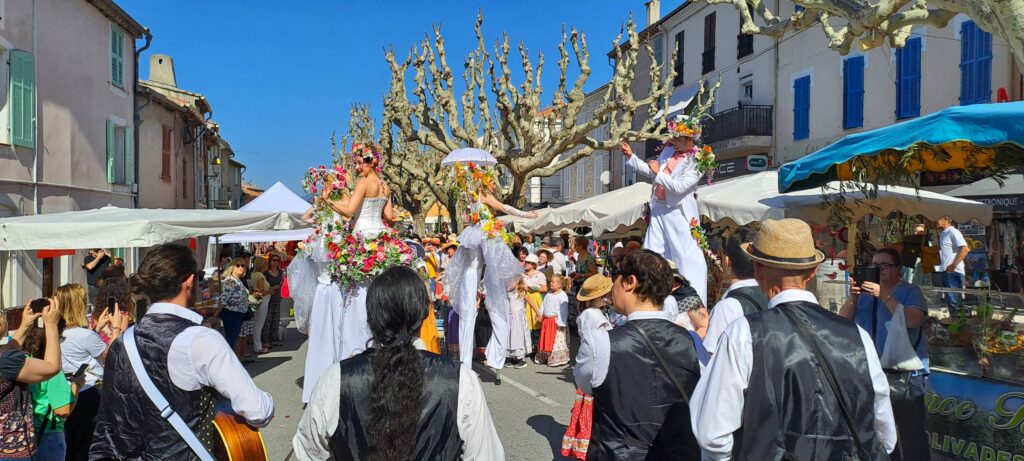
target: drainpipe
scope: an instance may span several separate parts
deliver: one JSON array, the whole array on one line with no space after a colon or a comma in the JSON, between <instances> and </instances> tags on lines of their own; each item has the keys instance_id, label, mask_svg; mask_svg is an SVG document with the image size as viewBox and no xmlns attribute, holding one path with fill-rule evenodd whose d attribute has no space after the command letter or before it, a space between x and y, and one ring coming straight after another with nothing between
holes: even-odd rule
<instances>
[{"instance_id":1,"label":"drainpipe","mask_svg":"<svg viewBox=\"0 0 1024 461\"><path fill-rule=\"evenodd\" d=\"M42 141L38 135L38 120L39 118L37 101L39 97L38 84L35 84L35 90L33 93L33 116L32 124L34 142L33 143L33 164L32 171L33 193L33 202L34 214L41 214L41 204L39 200L39 174L38 174L40 150L39 145ZM32 1L32 49L33 57L32 61L33 69L33 76L39 76L37 70L38 66L37 30L36 0Z\"/></svg>"},{"instance_id":2,"label":"drainpipe","mask_svg":"<svg viewBox=\"0 0 1024 461\"><path fill-rule=\"evenodd\" d=\"M150 47L152 39L152 35L147 27L144 32L145 44L142 48L137 49L134 54L134 72L132 102L133 108L133 140L134 172L135 183L131 185L132 191L132 202L133 208L139 208L139 202L140 162L140 148L139 144L140 136L139 130L141 123L141 111L152 101L152 97L146 104L140 106L135 103L135 96L138 92L139 70L140 55Z\"/></svg>"}]
</instances>

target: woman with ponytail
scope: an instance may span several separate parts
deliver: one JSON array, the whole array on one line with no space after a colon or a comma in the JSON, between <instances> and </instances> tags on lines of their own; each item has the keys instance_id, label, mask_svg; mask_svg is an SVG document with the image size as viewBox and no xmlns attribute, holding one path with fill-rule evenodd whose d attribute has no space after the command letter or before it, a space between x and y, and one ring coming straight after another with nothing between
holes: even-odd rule
<instances>
[{"instance_id":1,"label":"woman with ponytail","mask_svg":"<svg viewBox=\"0 0 1024 461\"><path fill-rule=\"evenodd\" d=\"M478 378L468 365L426 351L417 333L427 314L429 299L423 280L412 269L395 266L372 281L367 294L367 318L373 340L371 348L328 369L317 383L293 441L294 452L299 460L351 459L356 460L504 460L503 449L494 427Z\"/></svg>"}]
</instances>

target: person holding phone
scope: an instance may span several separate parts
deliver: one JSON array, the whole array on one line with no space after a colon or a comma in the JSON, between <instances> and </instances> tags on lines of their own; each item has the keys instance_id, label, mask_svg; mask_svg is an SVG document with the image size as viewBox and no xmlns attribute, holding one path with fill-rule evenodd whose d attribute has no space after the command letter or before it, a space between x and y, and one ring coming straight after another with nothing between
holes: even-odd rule
<instances>
[{"instance_id":1,"label":"person holding phone","mask_svg":"<svg viewBox=\"0 0 1024 461\"><path fill-rule=\"evenodd\" d=\"M79 394L75 412L70 415L65 423L65 437L67 444L68 461L87 460L100 401L100 392L96 384L103 379L104 367L108 346L96 331L90 329L87 314L87 290L79 284L68 284L57 288L55 295L61 309L61 315L65 323L65 329L62 334L61 348L63 373L73 374L84 364L90 366ZM116 339L121 333L125 321L119 310L115 299L112 310L108 304L110 300L104 299L101 310L106 311L103 320L122 319L120 324L115 325L111 330L111 340Z\"/></svg>"},{"instance_id":2,"label":"person holding phone","mask_svg":"<svg viewBox=\"0 0 1024 461\"><path fill-rule=\"evenodd\" d=\"M109 267L111 263L111 258L108 252L104 249L90 249L83 262L82 267L86 272L88 291L88 302L95 302L99 287L99 280L105 269Z\"/></svg>"}]
</instances>

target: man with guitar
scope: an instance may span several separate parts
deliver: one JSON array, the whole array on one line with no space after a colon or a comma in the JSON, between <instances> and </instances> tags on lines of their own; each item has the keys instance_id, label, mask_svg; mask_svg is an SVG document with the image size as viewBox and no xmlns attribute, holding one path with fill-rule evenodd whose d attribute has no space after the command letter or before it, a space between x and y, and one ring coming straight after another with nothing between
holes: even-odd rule
<instances>
[{"instance_id":1,"label":"man with guitar","mask_svg":"<svg viewBox=\"0 0 1024 461\"><path fill-rule=\"evenodd\" d=\"M175 244L166 244L153 248L143 260L138 271L131 278L132 289L154 301L144 316L111 345L107 357L101 403L90 453L90 460L160 459L191 460L211 460L218 433L214 426L215 406L221 395L230 402L231 409L251 426L262 427L269 423L274 414L274 402L272 396L257 387L222 336L214 330L200 326L203 317L190 309L196 291L198 265L188 247ZM226 433L219 416L216 423L220 433ZM257 440L259 433L245 427ZM227 450L232 451L231 441L225 440ZM247 456L239 459L257 459Z\"/></svg>"}]
</instances>

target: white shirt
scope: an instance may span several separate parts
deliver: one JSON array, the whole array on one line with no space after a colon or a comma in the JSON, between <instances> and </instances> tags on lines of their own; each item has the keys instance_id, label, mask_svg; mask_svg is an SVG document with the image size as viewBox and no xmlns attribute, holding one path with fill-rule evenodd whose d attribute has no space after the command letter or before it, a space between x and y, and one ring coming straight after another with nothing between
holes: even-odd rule
<instances>
[{"instance_id":1,"label":"white shirt","mask_svg":"<svg viewBox=\"0 0 1024 461\"><path fill-rule=\"evenodd\" d=\"M709 353L714 354L720 337L728 326L735 320L744 316L742 306L739 300L734 298L728 298L729 293L735 289L758 286L757 281L752 279L740 280L732 284L723 295L723 297L712 309L708 327L704 340L704 344Z\"/></svg>"},{"instance_id":2,"label":"white shirt","mask_svg":"<svg viewBox=\"0 0 1024 461\"><path fill-rule=\"evenodd\" d=\"M940 266L935 266L935 271L941 273L954 261L961 247L967 246L967 243L962 234L955 226L950 226L939 233L939 248ZM963 260L955 267L955 272L961 274L965 274L965 266Z\"/></svg>"},{"instance_id":3,"label":"white shirt","mask_svg":"<svg viewBox=\"0 0 1024 461\"><path fill-rule=\"evenodd\" d=\"M592 394L592 389L600 386L604 381L607 375L610 359L610 340L606 329L592 329L585 331L580 331L581 344L573 371L576 384L585 394ZM639 311L631 314L627 317L627 321L646 319L660 319L668 321L663 311ZM703 373L703 364L700 369Z\"/></svg>"},{"instance_id":4,"label":"white shirt","mask_svg":"<svg viewBox=\"0 0 1024 461\"><path fill-rule=\"evenodd\" d=\"M565 275L565 271L566 261L565 255L561 252L554 249L548 249L552 254L552 259L549 263L549 265L552 269L554 274Z\"/></svg>"},{"instance_id":5,"label":"white shirt","mask_svg":"<svg viewBox=\"0 0 1024 461\"><path fill-rule=\"evenodd\" d=\"M564 290L557 293L548 293L543 299L541 307L541 312L544 317L556 317L556 322L559 327L563 327L567 326L568 312L568 297Z\"/></svg>"},{"instance_id":6,"label":"white shirt","mask_svg":"<svg viewBox=\"0 0 1024 461\"><path fill-rule=\"evenodd\" d=\"M156 303L149 307L146 316L157 314L169 314L195 322L197 326L187 328L175 337L169 349L167 362L169 375L174 385L183 390L192 391L205 387L211 387L230 400L232 409L255 427L262 427L267 425L273 417L275 408L272 396L258 388L222 335L215 330L198 325L203 321L202 316L197 313L171 303Z\"/></svg>"},{"instance_id":7,"label":"white shirt","mask_svg":"<svg viewBox=\"0 0 1024 461\"><path fill-rule=\"evenodd\" d=\"M94 386L98 380L102 378L104 373L103 367L98 360L107 349L107 345L96 332L87 328L76 327L65 330L62 335L61 346L62 369L64 373L75 373L84 363L89 365L88 371L85 376L85 383L82 390L88 389Z\"/></svg>"},{"instance_id":8,"label":"white shirt","mask_svg":"<svg viewBox=\"0 0 1024 461\"><path fill-rule=\"evenodd\" d=\"M734 432L742 426L742 413L753 362L752 341L749 324L745 317L740 317L729 325L722 335L718 344L717 353L711 357L707 374L703 372L690 401L691 422L696 440L704 451L705 459L720 460L731 460ZM874 392L874 429L879 440L886 452L892 453L896 442L896 430L889 395L889 384L879 362L878 355L869 334L858 327L865 354ZM788 302L802 301L818 303L813 294L803 290L790 289L781 292L770 300L769 308ZM762 397L755 390L751 397L756 398Z\"/></svg>"},{"instance_id":9,"label":"white shirt","mask_svg":"<svg viewBox=\"0 0 1024 461\"><path fill-rule=\"evenodd\" d=\"M668 295L664 302L662 311L666 313L666 318L670 319L674 319L679 313L678 304L676 299L672 295Z\"/></svg>"},{"instance_id":10,"label":"white shirt","mask_svg":"<svg viewBox=\"0 0 1024 461\"><path fill-rule=\"evenodd\" d=\"M301 461L324 460L332 459L330 439L337 430L340 417L340 404L341 374L340 363L334 363L319 379L313 391L310 402L303 415L293 439L292 444L296 459ZM457 428L464 445L462 459L467 460L504 460L504 451L494 426L478 377L468 365L462 365L460 371L457 404ZM415 343L417 349L423 349L423 342L417 339Z\"/></svg>"}]
</instances>

